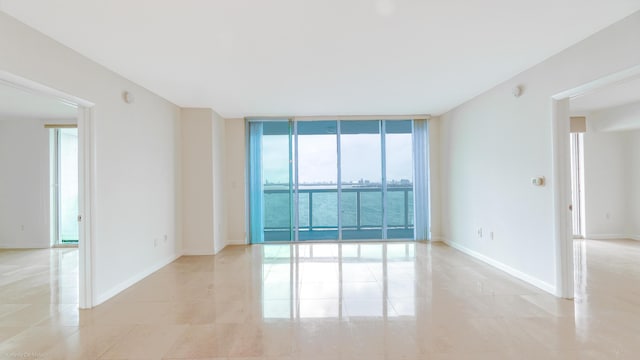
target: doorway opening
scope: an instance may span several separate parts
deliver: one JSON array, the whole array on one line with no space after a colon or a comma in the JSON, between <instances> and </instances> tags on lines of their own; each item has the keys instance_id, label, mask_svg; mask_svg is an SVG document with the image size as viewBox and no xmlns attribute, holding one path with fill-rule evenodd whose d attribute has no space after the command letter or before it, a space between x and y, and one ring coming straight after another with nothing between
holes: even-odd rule
<instances>
[{"instance_id":1,"label":"doorway opening","mask_svg":"<svg viewBox=\"0 0 640 360\"><path fill-rule=\"evenodd\" d=\"M590 232L590 226L599 218L605 222L613 220L615 215L606 209L590 206L589 193L589 175L584 174L590 167L590 158L587 144L589 135L592 130L601 131L602 123L594 121L592 113L580 113L577 104L586 101L593 102L600 110L609 109L617 120L608 122L605 131L617 132L625 128L632 127L640 130L640 95L640 64L627 69L565 91L552 96L552 116L553 152L554 228L556 247L556 296L571 299L575 296L574 283L581 280L573 278L584 259L580 246L574 246L574 234L578 229L585 238L595 238ZM577 199L573 199L580 191L580 186L572 188L572 174L578 167L572 165L572 152L576 152L576 143L582 142L582 192ZM572 145L571 125L572 117L586 117L583 134ZM618 220L628 216L629 209L640 212L640 207L635 205L618 214ZM608 187L605 193L625 183L630 178L623 176L615 176L622 180L618 184ZM624 157L634 156L640 149L624 150L619 153ZM582 214L575 220L574 201L580 201L578 211L582 210ZM595 209L601 212L600 216L593 217L589 209ZM626 234L606 234L615 238L630 237ZM610 157L608 161L620 161L620 157ZM632 148L638 141L628 141ZM630 229L640 235L640 229ZM637 205L640 201L626 201ZM611 177L605 171L603 177ZM580 150L577 144L578 159ZM623 172L630 171L624 167Z\"/></svg>"},{"instance_id":2,"label":"doorway opening","mask_svg":"<svg viewBox=\"0 0 640 360\"><path fill-rule=\"evenodd\" d=\"M11 185L3 183L4 192L0 205L7 205L9 210L3 211L0 219L0 249L38 249L61 255L64 259L64 265L51 263L52 275L62 268L75 268L67 274L76 278L77 282L52 282L52 284L68 284L74 288L65 291L64 303L75 303L82 309L93 307L92 226L93 195L95 186L92 140L94 136L92 123L93 103L7 72L0 71L0 110L7 121L0 124L5 128L0 133L7 141L0 141L0 157L14 167L16 171L4 171L1 175L13 178ZM74 244L74 239L78 249L57 249L51 245ZM30 205L26 203L26 198L34 198ZM58 290L55 296L64 296ZM52 161L52 154L56 154L56 160ZM57 176L52 180L53 170ZM9 199L16 200L9 205Z\"/></svg>"},{"instance_id":3,"label":"doorway opening","mask_svg":"<svg viewBox=\"0 0 640 360\"><path fill-rule=\"evenodd\" d=\"M586 123L579 137L584 152L583 189L577 189L574 185L573 193L582 190L585 214L583 219L584 237L591 240L640 239L640 227L636 221L640 214L640 188L637 184L640 177L640 156L637 155L640 150L640 88L640 77L632 77L571 100L571 122L575 119L585 119Z\"/></svg>"}]
</instances>

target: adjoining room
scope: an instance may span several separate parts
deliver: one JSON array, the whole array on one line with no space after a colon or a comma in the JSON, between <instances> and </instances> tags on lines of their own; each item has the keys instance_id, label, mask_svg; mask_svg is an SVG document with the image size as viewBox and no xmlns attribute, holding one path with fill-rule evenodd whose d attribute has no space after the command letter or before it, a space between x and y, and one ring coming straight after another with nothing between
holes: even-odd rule
<instances>
[{"instance_id":1,"label":"adjoining room","mask_svg":"<svg viewBox=\"0 0 640 360\"><path fill-rule=\"evenodd\" d=\"M12 326L17 330L39 324L53 315L62 317L69 314L77 320L77 310L79 302L79 255L77 247L79 239L78 211L78 161L77 106L0 82L0 185L0 261L2 280L0 287L2 313L0 323L4 326Z\"/></svg>"},{"instance_id":2,"label":"adjoining room","mask_svg":"<svg viewBox=\"0 0 640 360\"><path fill-rule=\"evenodd\" d=\"M634 303L637 294L632 290L640 277L636 267L628 265L636 262L640 253L640 225L637 220L640 216L640 82L637 75L632 74L609 85L603 86L571 100L572 173L573 221L576 300L582 303L615 303L617 310L609 309L613 312L630 310L622 304ZM599 312L595 307L592 312Z\"/></svg>"}]
</instances>

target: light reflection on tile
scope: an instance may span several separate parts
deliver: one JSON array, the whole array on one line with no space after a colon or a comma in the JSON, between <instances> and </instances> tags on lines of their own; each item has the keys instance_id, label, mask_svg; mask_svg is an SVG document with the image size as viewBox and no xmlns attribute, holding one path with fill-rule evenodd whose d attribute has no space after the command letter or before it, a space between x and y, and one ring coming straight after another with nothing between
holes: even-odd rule
<instances>
[{"instance_id":1,"label":"light reflection on tile","mask_svg":"<svg viewBox=\"0 0 640 360\"><path fill-rule=\"evenodd\" d=\"M347 299L343 300L343 313L350 318L358 317L371 318L381 318L391 313L393 315L394 311L393 308L389 308L385 301L380 297L376 298L368 299Z\"/></svg>"},{"instance_id":2,"label":"light reflection on tile","mask_svg":"<svg viewBox=\"0 0 640 360\"><path fill-rule=\"evenodd\" d=\"M406 297L402 298L389 299L389 302L397 316L415 316L416 299L412 297ZM425 299L421 299L422 303L426 301Z\"/></svg>"},{"instance_id":3,"label":"light reflection on tile","mask_svg":"<svg viewBox=\"0 0 640 360\"><path fill-rule=\"evenodd\" d=\"M415 244L409 243L384 244L380 243L350 243L338 244L267 245L262 247L263 264L262 300L270 306L263 306L263 319L302 318L330 318L345 319L350 316L367 317L387 317L400 315L386 299L396 297L413 297L415 293ZM415 306L409 307L406 301L401 303L401 315L406 316L415 315ZM295 253L304 254L304 257L296 257ZM282 254L290 254L289 259Z\"/></svg>"},{"instance_id":4,"label":"light reflection on tile","mask_svg":"<svg viewBox=\"0 0 640 360\"><path fill-rule=\"evenodd\" d=\"M300 293L299 298L302 299L336 299L336 300L340 298L340 285L338 281L328 282L305 282L300 285Z\"/></svg>"},{"instance_id":5,"label":"light reflection on tile","mask_svg":"<svg viewBox=\"0 0 640 360\"><path fill-rule=\"evenodd\" d=\"M290 319L293 317L294 309L294 305L291 300L287 299L285 300L264 300L262 303L263 311L263 315L265 319Z\"/></svg>"},{"instance_id":6,"label":"light reflection on tile","mask_svg":"<svg viewBox=\"0 0 640 360\"><path fill-rule=\"evenodd\" d=\"M342 313L340 301L339 299L301 299L298 306L297 317L302 318L320 318L324 319L329 318L340 318Z\"/></svg>"},{"instance_id":7,"label":"light reflection on tile","mask_svg":"<svg viewBox=\"0 0 640 360\"><path fill-rule=\"evenodd\" d=\"M20 251L0 251L0 359L3 354L29 354L44 359L148 358L257 359L572 359L637 358L640 346L636 338L640 330L640 292L636 291L640 276L640 243L627 241L576 241L576 302L558 299L442 244L406 243L289 244L229 247L216 256L182 257L93 310L77 310L77 250L67 249Z\"/></svg>"}]
</instances>

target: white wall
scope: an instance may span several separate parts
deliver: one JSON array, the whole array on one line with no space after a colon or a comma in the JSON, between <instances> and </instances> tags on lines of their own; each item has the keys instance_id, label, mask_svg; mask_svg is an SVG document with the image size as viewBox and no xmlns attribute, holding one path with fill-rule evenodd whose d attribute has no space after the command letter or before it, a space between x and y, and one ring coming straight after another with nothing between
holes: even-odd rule
<instances>
[{"instance_id":1,"label":"white wall","mask_svg":"<svg viewBox=\"0 0 640 360\"><path fill-rule=\"evenodd\" d=\"M226 155L226 141L225 120L218 114L214 111L212 115L212 150L213 154L212 158L213 162L212 170L213 172L212 178L213 182L213 199L214 253L221 251L227 244L227 232L225 206L225 165L227 160Z\"/></svg>"},{"instance_id":2,"label":"white wall","mask_svg":"<svg viewBox=\"0 0 640 360\"><path fill-rule=\"evenodd\" d=\"M628 181L630 185L629 198L630 203L629 232L630 237L636 240L640 240L640 131L634 131L629 134L629 161L631 165L631 169Z\"/></svg>"},{"instance_id":3,"label":"white wall","mask_svg":"<svg viewBox=\"0 0 640 360\"><path fill-rule=\"evenodd\" d=\"M640 232L638 226L638 221L640 214L638 205L640 190L640 159L638 155L640 139L640 131L600 132L590 131L584 134L584 163L585 201L585 223L586 237L594 239L640 238Z\"/></svg>"},{"instance_id":4,"label":"white wall","mask_svg":"<svg viewBox=\"0 0 640 360\"><path fill-rule=\"evenodd\" d=\"M551 96L640 63L640 12L635 14L611 26L441 116L441 153L442 233L444 238L453 245L506 270L550 292L556 292L556 246L554 240L553 196L551 185L536 187L531 185L529 178L539 176L552 177L552 149ZM521 97L513 98L510 90L517 85L523 86L524 91ZM483 237L479 238L476 231L483 228ZM490 239L489 233L494 232L494 239Z\"/></svg>"},{"instance_id":5,"label":"white wall","mask_svg":"<svg viewBox=\"0 0 640 360\"><path fill-rule=\"evenodd\" d=\"M213 182L212 178L213 174L212 147L211 139L212 133L212 109L181 109L182 133L182 168L183 180L182 184L183 206L183 254L205 254L214 252L213 243Z\"/></svg>"},{"instance_id":6,"label":"white wall","mask_svg":"<svg viewBox=\"0 0 640 360\"><path fill-rule=\"evenodd\" d=\"M640 184L640 133L640 101L590 112L587 117L588 132L584 134L585 168L585 228L587 238L599 239L630 238L640 239ZM598 92L579 100L583 103L586 99L598 97Z\"/></svg>"},{"instance_id":7,"label":"white wall","mask_svg":"<svg viewBox=\"0 0 640 360\"><path fill-rule=\"evenodd\" d=\"M619 238L628 232L629 206L629 158L627 136L626 132L588 132L583 134L584 146L585 229L586 238L599 238L604 237Z\"/></svg>"},{"instance_id":8,"label":"white wall","mask_svg":"<svg viewBox=\"0 0 640 360\"><path fill-rule=\"evenodd\" d=\"M635 130L640 129L640 101L620 106L604 109L590 113L588 117L588 121L589 129L595 131L614 131Z\"/></svg>"},{"instance_id":9,"label":"white wall","mask_svg":"<svg viewBox=\"0 0 640 360\"><path fill-rule=\"evenodd\" d=\"M181 109L182 131L183 217L183 253L189 255L197 255L214 254L223 249L226 244L226 237L224 180L225 156L225 120L210 109Z\"/></svg>"},{"instance_id":10,"label":"white wall","mask_svg":"<svg viewBox=\"0 0 640 360\"><path fill-rule=\"evenodd\" d=\"M50 247L49 216L49 130L44 128L44 121L31 119L0 118L0 248L46 248Z\"/></svg>"},{"instance_id":11,"label":"white wall","mask_svg":"<svg viewBox=\"0 0 640 360\"><path fill-rule=\"evenodd\" d=\"M246 216L245 184L246 140L244 119L226 119L226 162L225 173L226 201L225 210L227 218L227 232L229 244L245 244L247 240L245 220Z\"/></svg>"},{"instance_id":12,"label":"white wall","mask_svg":"<svg viewBox=\"0 0 640 360\"><path fill-rule=\"evenodd\" d=\"M95 131L94 135L96 188L94 220L94 298L99 303L176 258L180 253L180 182L179 109L169 102L97 64L0 12L0 69L95 103L94 111ZM127 104L122 101L122 94L126 89L135 95L135 103Z\"/></svg>"}]
</instances>

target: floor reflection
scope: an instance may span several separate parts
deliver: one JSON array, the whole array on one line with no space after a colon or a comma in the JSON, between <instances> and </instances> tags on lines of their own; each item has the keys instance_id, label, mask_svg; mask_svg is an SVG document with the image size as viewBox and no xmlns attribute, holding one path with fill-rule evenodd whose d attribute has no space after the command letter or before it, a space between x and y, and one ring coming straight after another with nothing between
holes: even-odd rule
<instances>
[{"instance_id":1,"label":"floor reflection","mask_svg":"<svg viewBox=\"0 0 640 360\"><path fill-rule=\"evenodd\" d=\"M326 318L382 317L415 316L416 274L416 243L351 243L349 244L335 244L263 245L262 250L262 281L263 317L267 319Z\"/></svg>"},{"instance_id":2,"label":"floor reflection","mask_svg":"<svg viewBox=\"0 0 640 360\"><path fill-rule=\"evenodd\" d=\"M636 284L640 281L640 244L634 240L576 242L576 301L561 300L440 243L368 243L231 246L215 256L186 256L176 260L92 310L77 310L77 250L57 249L48 250L0 251L0 354L47 354L40 358L63 359L183 358L256 359L358 359L377 360L400 359L636 359L640 346L636 338L640 327L640 299Z\"/></svg>"}]
</instances>

